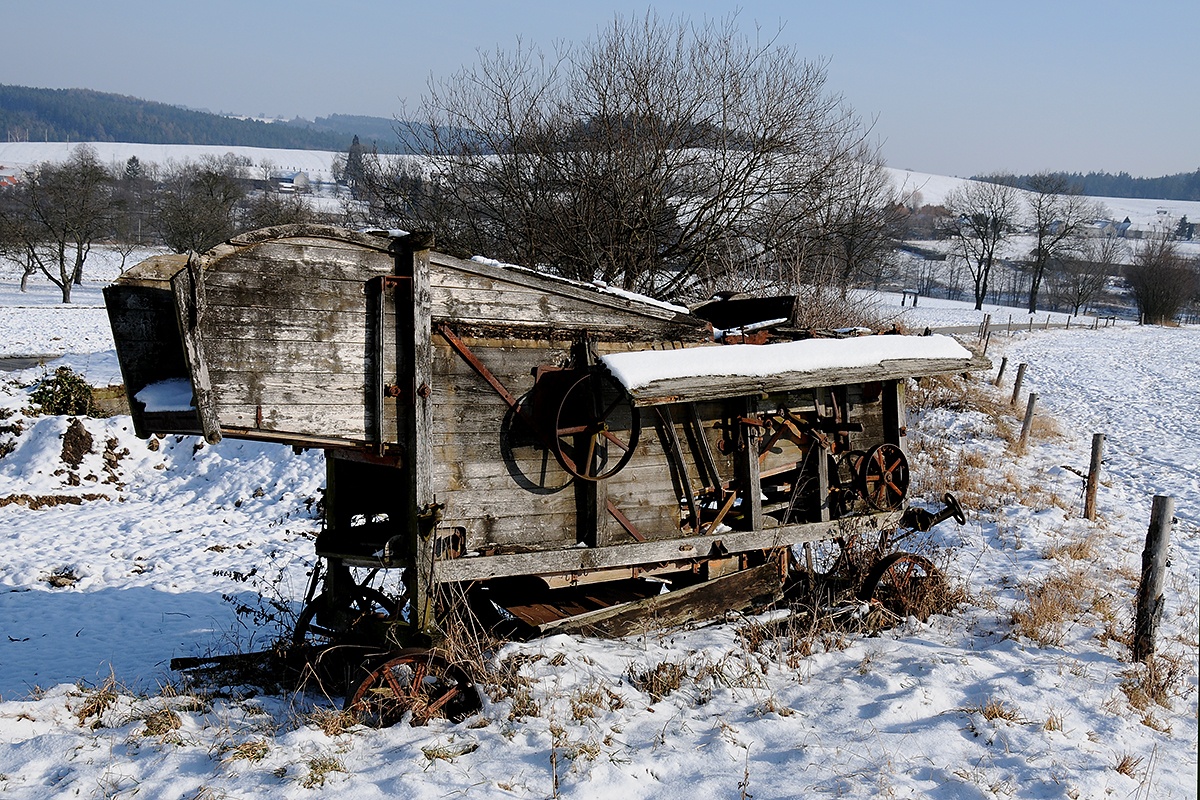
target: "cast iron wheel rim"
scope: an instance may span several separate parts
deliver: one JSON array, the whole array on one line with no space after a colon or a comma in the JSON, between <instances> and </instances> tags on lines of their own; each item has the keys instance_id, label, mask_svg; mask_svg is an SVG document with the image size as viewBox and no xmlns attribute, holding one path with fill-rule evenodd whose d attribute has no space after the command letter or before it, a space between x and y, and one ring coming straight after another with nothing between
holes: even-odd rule
<instances>
[{"instance_id":1,"label":"cast iron wheel rim","mask_svg":"<svg viewBox=\"0 0 1200 800\"><path fill-rule=\"evenodd\" d=\"M886 443L877 446L868 452L861 462L859 474L860 492L869 506L878 511L890 511L899 508L905 499L909 485L909 469L907 459L902 450L896 445Z\"/></svg>"},{"instance_id":2,"label":"cast iron wheel rim","mask_svg":"<svg viewBox=\"0 0 1200 800\"><path fill-rule=\"evenodd\" d=\"M399 602L370 586L358 586L350 608L341 610L349 624L340 627L321 624L318 619L322 612L334 612L332 596L326 593L319 595L301 611L292 634L292 648L322 648L341 643L354 634L357 628L370 621L394 622L399 619Z\"/></svg>"},{"instance_id":3,"label":"cast iron wheel rim","mask_svg":"<svg viewBox=\"0 0 1200 800\"><path fill-rule=\"evenodd\" d=\"M640 414L628 392L604 373L593 371L587 373L573 383L563 396L555 413L552 447L555 456L561 466L574 477L593 482L606 479L618 473L632 459L640 434ZM616 412L622 408L627 409L629 421L628 430L613 431L609 423ZM603 390L607 384L618 389L614 400L605 399ZM609 448L615 448L621 453L614 462L609 461L608 454ZM576 442L580 438L587 442L582 448L577 448ZM583 421L571 416L579 417L582 412ZM581 459L579 449L584 450Z\"/></svg>"},{"instance_id":4,"label":"cast iron wheel rim","mask_svg":"<svg viewBox=\"0 0 1200 800\"><path fill-rule=\"evenodd\" d=\"M457 723L480 711L483 706L478 691L466 672L435 651L417 648L400 651L371 671L345 703L345 709L355 715L359 722L374 727L387 727L395 724L411 713L410 724L414 726L424 725L432 718L444 718Z\"/></svg>"},{"instance_id":5,"label":"cast iron wheel rim","mask_svg":"<svg viewBox=\"0 0 1200 800\"><path fill-rule=\"evenodd\" d=\"M915 616L924 620L932 611L932 596L943 583L942 574L928 558L914 553L897 552L880 559L870 571L864 581L858 595L860 600L879 602L901 616Z\"/></svg>"}]
</instances>

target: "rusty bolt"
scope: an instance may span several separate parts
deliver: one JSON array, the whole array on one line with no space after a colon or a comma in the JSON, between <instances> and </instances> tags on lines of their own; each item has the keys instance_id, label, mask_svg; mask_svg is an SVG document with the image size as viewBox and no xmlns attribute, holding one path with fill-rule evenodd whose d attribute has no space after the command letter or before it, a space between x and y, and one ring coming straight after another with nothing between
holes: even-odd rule
<instances>
[{"instance_id":1,"label":"rusty bolt","mask_svg":"<svg viewBox=\"0 0 1200 800\"><path fill-rule=\"evenodd\" d=\"M422 398L427 398L431 395L431 390L427 383L422 383L417 390L417 395Z\"/></svg>"},{"instance_id":2,"label":"rusty bolt","mask_svg":"<svg viewBox=\"0 0 1200 800\"><path fill-rule=\"evenodd\" d=\"M386 394L390 397L397 397L401 395L402 391L400 386L395 384L390 384L385 388Z\"/></svg>"}]
</instances>

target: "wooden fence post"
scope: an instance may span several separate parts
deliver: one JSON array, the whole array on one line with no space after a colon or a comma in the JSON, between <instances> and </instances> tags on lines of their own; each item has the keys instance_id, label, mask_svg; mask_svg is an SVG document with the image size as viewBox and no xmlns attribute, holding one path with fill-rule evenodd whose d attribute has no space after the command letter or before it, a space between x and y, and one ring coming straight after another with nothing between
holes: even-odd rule
<instances>
[{"instance_id":1,"label":"wooden fence post","mask_svg":"<svg viewBox=\"0 0 1200 800\"><path fill-rule=\"evenodd\" d=\"M1010 405L1015 405L1018 399L1021 387L1027 366L1026 362L1018 365L1017 375L1015 381L1012 397L1010 401Z\"/></svg>"},{"instance_id":2,"label":"wooden fence post","mask_svg":"<svg viewBox=\"0 0 1200 800\"><path fill-rule=\"evenodd\" d=\"M1086 482L1084 510L1085 518L1090 521L1096 521L1096 503L1100 472L1102 465L1105 437L1104 433L1096 433L1093 438L1090 464Z\"/></svg>"},{"instance_id":3,"label":"wooden fence post","mask_svg":"<svg viewBox=\"0 0 1200 800\"><path fill-rule=\"evenodd\" d=\"M1171 497L1159 495L1154 497L1150 523L1142 560L1142 574L1137 595L1133 650L1134 661L1144 661L1154 652L1157 629L1162 616L1164 603L1163 592L1170 530L1173 521L1174 501Z\"/></svg>"},{"instance_id":4,"label":"wooden fence post","mask_svg":"<svg viewBox=\"0 0 1200 800\"><path fill-rule=\"evenodd\" d=\"M1019 449L1023 451L1026 448L1031 429L1034 416L1036 402L1038 397L1036 391L1029 394L1027 409L1022 428L1019 441Z\"/></svg>"},{"instance_id":5,"label":"wooden fence post","mask_svg":"<svg viewBox=\"0 0 1200 800\"><path fill-rule=\"evenodd\" d=\"M1002 359L997 376L994 380L994 385L998 387L1000 386L1007 366L1008 360L1007 356L1003 356Z\"/></svg>"},{"instance_id":6,"label":"wooden fence post","mask_svg":"<svg viewBox=\"0 0 1200 800\"><path fill-rule=\"evenodd\" d=\"M1066 330L1070 331L1071 323L1071 315L1067 315L1066 324Z\"/></svg>"},{"instance_id":7,"label":"wooden fence post","mask_svg":"<svg viewBox=\"0 0 1200 800\"><path fill-rule=\"evenodd\" d=\"M1011 339L1012 333L1012 326L1013 318L1010 313L1008 323L1008 334Z\"/></svg>"}]
</instances>

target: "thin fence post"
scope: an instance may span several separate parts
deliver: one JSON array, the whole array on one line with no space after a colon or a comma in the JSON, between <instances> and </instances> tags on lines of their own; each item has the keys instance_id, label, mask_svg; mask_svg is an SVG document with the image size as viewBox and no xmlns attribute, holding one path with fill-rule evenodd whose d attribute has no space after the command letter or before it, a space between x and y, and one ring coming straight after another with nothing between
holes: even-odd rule
<instances>
[{"instance_id":1,"label":"thin fence post","mask_svg":"<svg viewBox=\"0 0 1200 800\"><path fill-rule=\"evenodd\" d=\"M1030 332L1032 332L1034 323L1034 319L1033 315L1030 315L1028 326L1029 333Z\"/></svg>"},{"instance_id":2,"label":"thin fence post","mask_svg":"<svg viewBox=\"0 0 1200 800\"><path fill-rule=\"evenodd\" d=\"M1006 355L1002 359L996 378L994 380L994 385L999 387L1000 385L1008 363L1008 359Z\"/></svg>"},{"instance_id":3,"label":"thin fence post","mask_svg":"<svg viewBox=\"0 0 1200 800\"><path fill-rule=\"evenodd\" d=\"M1047 330L1049 326L1050 322L1050 315L1048 312L1045 322L1043 326L1043 330Z\"/></svg>"},{"instance_id":4,"label":"thin fence post","mask_svg":"<svg viewBox=\"0 0 1200 800\"><path fill-rule=\"evenodd\" d=\"M1015 405L1018 399L1021 387L1027 366L1026 362L1018 365L1018 368L1012 396L1010 401L1010 405Z\"/></svg>"},{"instance_id":5,"label":"thin fence post","mask_svg":"<svg viewBox=\"0 0 1200 800\"><path fill-rule=\"evenodd\" d=\"M1019 449L1023 451L1026 448L1031 429L1035 411L1035 407L1038 395L1035 391L1029 394L1027 409L1023 423L1022 429L1019 442Z\"/></svg>"},{"instance_id":6,"label":"thin fence post","mask_svg":"<svg viewBox=\"0 0 1200 800\"><path fill-rule=\"evenodd\" d=\"M1096 505L1099 477L1102 466L1105 437L1104 433L1096 433L1093 437L1090 465L1086 481L1084 510L1085 518L1090 521L1095 521L1097 512Z\"/></svg>"},{"instance_id":7,"label":"thin fence post","mask_svg":"<svg viewBox=\"0 0 1200 800\"><path fill-rule=\"evenodd\" d=\"M1162 617L1164 602L1163 593L1170 532L1174 513L1174 501L1172 497L1159 495L1154 497L1151 518L1142 559L1142 574L1137 595L1133 650L1134 661L1144 661L1155 652L1157 628Z\"/></svg>"},{"instance_id":8,"label":"thin fence post","mask_svg":"<svg viewBox=\"0 0 1200 800\"><path fill-rule=\"evenodd\" d=\"M1008 334L1011 339L1012 333L1012 328L1013 318L1010 313L1008 323Z\"/></svg>"},{"instance_id":9,"label":"thin fence post","mask_svg":"<svg viewBox=\"0 0 1200 800\"><path fill-rule=\"evenodd\" d=\"M1071 323L1071 315L1067 315L1066 324L1066 330L1070 331Z\"/></svg>"}]
</instances>

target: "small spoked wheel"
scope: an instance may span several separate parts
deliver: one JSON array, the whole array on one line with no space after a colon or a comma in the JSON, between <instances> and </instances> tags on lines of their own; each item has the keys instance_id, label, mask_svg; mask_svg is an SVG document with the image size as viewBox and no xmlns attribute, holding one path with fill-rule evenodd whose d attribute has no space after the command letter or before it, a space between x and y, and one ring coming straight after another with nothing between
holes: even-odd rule
<instances>
[{"instance_id":1,"label":"small spoked wheel","mask_svg":"<svg viewBox=\"0 0 1200 800\"><path fill-rule=\"evenodd\" d=\"M867 504L878 511L889 511L900 507L905 499L909 485L909 469L907 459L902 450L896 445L886 443L874 447L861 459L859 469L859 489Z\"/></svg>"},{"instance_id":2,"label":"small spoked wheel","mask_svg":"<svg viewBox=\"0 0 1200 800\"><path fill-rule=\"evenodd\" d=\"M868 573L859 592L860 600L876 601L900 616L914 616L923 620L945 605L945 582L941 573L928 558L914 553L897 552L880 559Z\"/></svg>"},{"instance_id":3,"label":"small spoked wheel","mask_svg":"<svg viewBox=\"0 0 1200 800\"><path fill-rule=\"evenodd\" d=\"M346 702L345 708L354 714L361 723L375 727L392 726L410 714L410 725L424 725L431 719L444 718L454 722L462 721L479 711L482 705L478 691L466 672L435 651L417 648L398 651L386 661L372 670Z\"/></svg>"},{"instance_id":4,"label":"small spoked wheel","mask_svg":"<svg viewBox=\"0 0 1200 800\"><path fill-rule=\"evenodd\" d=\"M640 433L640 416L631 396L607 374L593 371L583 375L568 388L557 408L551 444L556 458L564 469L576 478L588 481L601 481L618 473L632 458Z\"/></svg>"}]
</instances>

